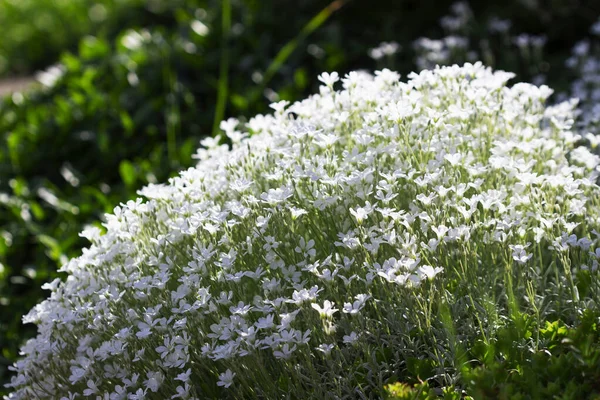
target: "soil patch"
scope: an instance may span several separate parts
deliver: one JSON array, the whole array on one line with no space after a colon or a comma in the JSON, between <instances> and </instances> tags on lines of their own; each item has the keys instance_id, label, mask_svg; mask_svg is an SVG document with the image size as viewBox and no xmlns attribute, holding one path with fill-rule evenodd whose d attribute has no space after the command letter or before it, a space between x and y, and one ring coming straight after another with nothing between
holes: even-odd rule
<instances>
[{"instance_id":1,"label":"soil patch","mask_svg":"<svg viewBox=\"0 0 600 400\"><path fill-rule=\"evenodd\" d=\"M35 78L31 77L11 77L9 78L0 79L0 96L8 95L15 92L21 91L25 89L33 83L35 82Z\"/></svg>"}]
</instances>

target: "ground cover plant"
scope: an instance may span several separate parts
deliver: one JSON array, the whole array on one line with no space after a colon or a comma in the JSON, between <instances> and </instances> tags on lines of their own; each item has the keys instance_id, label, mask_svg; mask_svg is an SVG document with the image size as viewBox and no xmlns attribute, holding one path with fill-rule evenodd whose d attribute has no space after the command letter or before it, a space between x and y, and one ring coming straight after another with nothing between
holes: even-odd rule
<instances>
[{"instance_id":1,"label":"ground cover plant","mask_svg":"<svg viewBox=\"0 0 600 400\"><path fill-rule=\"evenodd\" d=\"M233 147L208 138L197 152L198 164L162 185L151 184L139 192L146 200L129 201L106 216L105 233L94 227L83 232L93 245L62 267L70 277L47 284L51 297L33 309L24 320L38 324L39 335L23 346L24 358L17 362L10 398L72 398L106 395L110 398L372 398L390 396L500 397L558 395L567 390L573 398L584 398L598 391L598 283L600 188L597 184L599 159L573 129L575 101L547 106L551 88L521 83L507 86L511 73L490 70L478 63L425 70L400 83L398 74L387 69L372 75L353 71L340 80L338 73L322 73L320 93L295 104L273 103L274 114L257 116L244 124L230 118L220 125ZM541 379L533 389L527 377ZM548 359L555 369L541 368Z\"/></svg>"}]
</instances>

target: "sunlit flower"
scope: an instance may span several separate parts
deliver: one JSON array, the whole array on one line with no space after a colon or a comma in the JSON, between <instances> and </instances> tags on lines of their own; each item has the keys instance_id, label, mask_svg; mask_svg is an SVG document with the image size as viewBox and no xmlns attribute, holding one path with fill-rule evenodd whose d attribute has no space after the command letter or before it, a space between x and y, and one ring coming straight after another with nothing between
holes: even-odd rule
<instances>
[{"instance_id":1,"label":"sunlit flower","mask_svg":"<svg viewBox=\"0 0 600 400\"><path fill-rule=\"evenodd\" d=\"M233 384L233 380L236 374L234 373L229 369L227 369L226 372L222 373L219 375L219 379L217 383L218 386L222 386L226 388L228 388Z\"/></svg>"}]
</instances>

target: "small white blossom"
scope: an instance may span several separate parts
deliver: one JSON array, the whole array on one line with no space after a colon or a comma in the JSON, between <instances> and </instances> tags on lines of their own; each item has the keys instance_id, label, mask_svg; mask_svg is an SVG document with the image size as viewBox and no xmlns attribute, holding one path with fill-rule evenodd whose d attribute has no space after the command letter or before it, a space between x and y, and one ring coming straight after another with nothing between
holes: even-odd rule
<instances>
[{"instance_id":1,"label":"small white blossom","mask_svg":"<svg viewBox=\"0 0 600 400\"><path fill-rule=\"evenodd\" d=\"M352 345L356 343L358 341L359 337L359 336L356 332L352 331L349 335L344 335L343 338L343 342L346 344Z\"/></svg>"},{"instance_id":2,"label":"small white blossom","mask_svg":"<svg viewBox=\"0 0 600 400\"><path fill-rule=\"evenodd\" d=\"M326 355L329 355L334 348L335 348L335 344L321 344L316 348L317 350L322 352Z\"/></svg>"},{"instance_id":3,"label":"small white blossom","mask_svg":"<svg viewBox=\"0 0 600 400\"><path fill-rule=\"evenodd\" d=\"M219 376L219 380L217 383L218 386L223 386L221 387L229 388L233 383L233 378L234 378L236 374L234 373L229 369L228 368L225 372L220 374Z\"/></svg>"},{"instance_id":4,"label":"small white blossom","mask_svg":"<svg viewBox=\"0 0 600 400\"><path fill-rule=\"evenodd\" d=\"M322 318L330 318L339 310L332 307L334 307L334 303L330 302L329 300L325 300L322 308L319 304L313 303L311 303L311 307L317 311L321 317Z\"/></svg>"},{"instance_id":5,"label":"small white blossom","mask_svg":"<svg viewBox=\"0 0 600 400\"><path fill-rule=\"evenodd\" d=\"M337 72L327 73L329 72L323 72L322 74L318 76L318 80L322 82L325 85L330 87L334 86L332 85L338 81L339 81L339 76Z\"/></svg>"}]
</instances>

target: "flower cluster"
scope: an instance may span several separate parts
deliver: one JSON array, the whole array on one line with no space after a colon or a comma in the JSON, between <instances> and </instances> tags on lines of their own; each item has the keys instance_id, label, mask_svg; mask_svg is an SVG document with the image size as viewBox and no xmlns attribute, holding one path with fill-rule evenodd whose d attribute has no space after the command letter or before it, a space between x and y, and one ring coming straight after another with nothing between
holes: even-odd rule
<instances>
[{"instance_id":1,"label":"flower cluster","mask_svg":"<svg viewBox=\"0 0 600 400\"><path fill-rule=\"evenodd\" d=\"M419 69L432 68L438 65L444 65L451 64L460 60L476 60L478 56L470 47L470 41L468 37L465 33L467 29L473 22L473 14L468 4L462 1L454 3L451 7L451 13L441 18L440 24L448 35L441 39L434 39L423 37L416 40L413 44L414 49L417 55L414 61Z\"/></svg>"},{"instance_id":2,"label":"flower cluster","mask_svg":"<svg viewBox=\"0 0 600 400\"><path fill-rule=\"evenodd\" d=\"M476 18L467 2L461 1L452 4L449 14L441 18L439 22L447 36L438 39L422 37L413 42L413 48L416 54L414 62L418 69L433 68L437 65L449 65L469 61L482 60L489 65L495 65L508 64L514 67L522 78L526 76L531 78L535 84L543 84L546 79L546 67L539 67L547 64L544 55L544 47L547 40L546 36L511 32L512 21L492 16L486 20Z\"/></svg>"},{"instance_id":3,"label":"flower cluster","mask_svg":"<svg viewBox=\"0 0 600 400\"><path fill-rule=\"evenodd\" d=\"M93 228L82 233L93 245L63 267L69 278L46 285L52 295L24 318L38 325L39 335L24 345L9 399L49 398L56 399L94 398L111 399L279 398L286 393L311 393L314 398L357 396L357 392L377 391L379 383L402 369L402 349L410 346L408 334L432 307L416 308L426 294L448 283L490 276L498 270L546 269L554 259L566 266L562 275L585 264L590 271L597 269L600 243L594 228L599 225L598 158L576 143L579 137L570 131L573 120L573 103L544 106L551 89L527 84L506 85L512 73L494 72L478 63L425 70L400 83L398 74L386 69L374 74L351 72L341 79L337 73L322 74L320 93L295 104L275 103L273 115L259 115L243 125L232 119L220 125L232 145L220 144L219 138L205 140L197 153L198 165L163 185L150 185L139 192L146 200L129 201L106 216L105 233ZM384 346L395 353L376 354Z\"/></svg>"},{"instance_id":4,"label":"flower cluster","mask_svg":"<svg viewBox=\"0 0 600 400\"><path fill-rule=\"evenodd\" d=\"M578 122L582 131L586 132L590 131L597 135L600 131L600 107L598 103L600 99L600 19L590 29L590 36L579 42L573 47L571 56L566 62L568 68L575 72L576 77L571 84L571 95L579 99L581 115ZM586 137L595 148L598 143L598 139L592 136Z\"/></svg>"},{"instance_id":5,"label":"flower cluster","mask_svg":"<svg viewBox=\"0 0 600 400\"><path fill-rule=\"evenodd\" d=\"M382 58L388 56L386 57L392 56L397 53L400 52L402 48L401 45L396 42L382 42L376 47L369 50L369 56L375 60L378 60Z\"/></svg>"}]
</instances>

